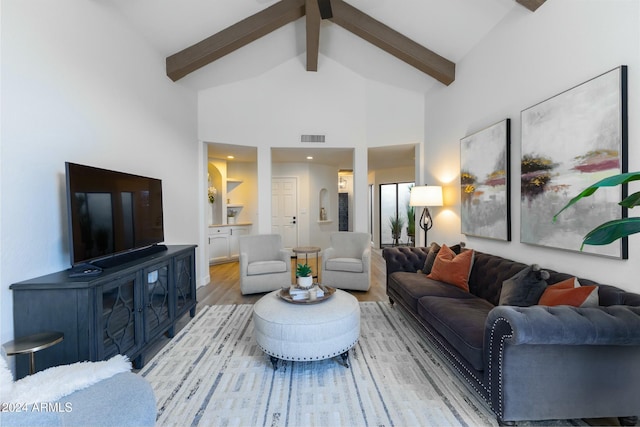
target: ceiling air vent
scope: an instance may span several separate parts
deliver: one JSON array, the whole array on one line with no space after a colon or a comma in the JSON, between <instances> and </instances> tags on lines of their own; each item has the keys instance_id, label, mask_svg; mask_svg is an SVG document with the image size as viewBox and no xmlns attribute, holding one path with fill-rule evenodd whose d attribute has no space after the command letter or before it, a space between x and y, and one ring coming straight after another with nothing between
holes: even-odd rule
<instances>
[{"instance_id":1,"label":"ceiling air vent","mask_svg":"<svg viewBox=\"0 0 640 427\"><path fill-rule=\"evenodd\" d=\"M325 135L318 135L305 134L301 135L301 142L304 143L324 143L325 141Z\"/></svg>"}]
</instances>

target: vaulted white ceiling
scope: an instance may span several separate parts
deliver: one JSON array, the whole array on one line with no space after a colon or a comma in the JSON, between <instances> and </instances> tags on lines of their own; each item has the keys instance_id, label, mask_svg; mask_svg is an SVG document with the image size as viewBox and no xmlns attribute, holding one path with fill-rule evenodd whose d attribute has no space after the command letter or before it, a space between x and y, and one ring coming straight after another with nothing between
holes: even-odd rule
<instances>
[{"instance_id":1,"label":"vaulted white ceiling","mask_svg":"<svg viewBox=\"0 0 640 427\"><path fill-rule=\"evenodd\" d=\"M346 0L349 4L425 47L456 63L460 61L506 14L516 10L523 14L532 13L513 0ZM172 55L274 4L278 0L106 0L164 57ZM301 18L192 73L178 82L197 90L208 88L259 75L295 57L301 57L301 73L306 72L304 64L306 47L305 19ZM322 73L323 56L333 60L366 78L424 93L435 85L442 85L429 76L325 19L321 24L318 73Z\"/></svg>"},{"instance_id":2,"label":"vaulted white ceiling","mask_svg":"<svg viewBox=\"0 0 640 427\"><path fill-rule=\"evenodd\" d=\"M344 0L349 4L428 49L457 64L509 13L528 14L532 12L516 1L544 1L540 0ZM123 18L165 58L183 50L274 4L280 0L106 0ZM306 73L306 20L302 17L195 71L176 82L197 91L258 76L295 58L300 58L300 73ZM432 88L442 86L437 80L328 20L322 20L320 31L318 73L323 73L323 61L332 60L367 79L425 94ZM413 164L413 146L403 147L382 147L369 150L369 167L374 168L409 166ZM310 154L288 149L274 154L279 161L300 161L298 157L311 154L317 161L348 168L353 165L348 156L334 156L329 149L318 149ZM229 154L236 154L236 161L246 161L245 157L254 158L256 153L241 146L210 145L210 156L224 158Z\"/></svg>"}]
</instances>

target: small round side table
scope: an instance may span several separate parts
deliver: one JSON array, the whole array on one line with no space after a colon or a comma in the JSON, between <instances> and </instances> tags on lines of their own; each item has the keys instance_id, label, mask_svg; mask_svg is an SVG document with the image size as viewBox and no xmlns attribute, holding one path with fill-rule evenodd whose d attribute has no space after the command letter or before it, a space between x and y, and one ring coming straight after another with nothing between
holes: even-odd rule
<instances>
[{"instance_id":1,"label":"small round side table","mask_svg":"<svg viewBox=\"0 0 640 427\"><path fill-rule=\"evenodd\" d=\"M316 253L316 266L315 275L312 277L317 279L319 276L319 268L318 259L321 248L314 246L307 246L303 247L296 247L292 249L295 254L297 259L298 254L305 254L305 264L309 265L308 264L308 254L312 253Z\"/></svg>"},{"instance_id":2,"label":"small round side table","mask_svg":"<svg viewBox=\"0 0 640 427\"><path fill-rule=\"evenodd\" d=\"M43 332L27 336L21 337L3 344L3 346L8 356L23 354L29 354L30 360L29 371L30 375L35 373L35 354L37 351L45 349L54 345L64 340L64 334L60 332Z\"/></svg>"}]
</instances>

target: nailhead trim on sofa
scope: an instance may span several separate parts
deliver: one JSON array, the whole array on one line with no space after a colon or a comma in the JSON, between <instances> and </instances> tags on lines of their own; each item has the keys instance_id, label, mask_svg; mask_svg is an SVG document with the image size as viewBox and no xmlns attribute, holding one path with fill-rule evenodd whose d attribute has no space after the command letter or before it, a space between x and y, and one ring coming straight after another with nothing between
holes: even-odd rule
<instances>
[{"instance_id":1,"label":"nailhead trim on sofa","mask_svg":"<svg viewBox=\"0 0 640 427\"><path fill-rule=\"evenodd\" d=\"M505 340L513 337L513 333L509 334L502 334L500 340L500 349L498 359L498 394L497 392L498 404L496 408L493 402L493 398L491 405L498 418L502 420L503 414L503 391L502 389L503 359ZM508 321L502 317L498 317L491 326L490 343L493 343L497 324L503 322L508 325ZM489 345L489 349L488 376L490 385L492 382L492 375L494 374L492 369L493 365L491 362L493 358L493 345Z\"/></svg>"}]
</instances>

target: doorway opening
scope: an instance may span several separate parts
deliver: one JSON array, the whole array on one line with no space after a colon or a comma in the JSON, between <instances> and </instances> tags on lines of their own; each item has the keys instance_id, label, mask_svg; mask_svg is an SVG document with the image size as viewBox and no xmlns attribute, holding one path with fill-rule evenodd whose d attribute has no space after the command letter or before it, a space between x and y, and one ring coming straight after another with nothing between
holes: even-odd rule
<instances>
[{"instance_id":1,"label":"doorway opening","mask_svg":"<svg viewBox=\"0 0 640 427\"><path fill-rule=\"evenodd\" d=\"M389 218L404 218L404 224L403 229L397 239L397 244L412 244L413 241L406 229L408 222L404 196L408 205L409 193L397 189L398 184L410 184L419 180L419 161L420 145L416 143L408 144L368 148L369 216L369 229L372 234L372 240L375 247L384 247L396 244L391 232ZM384 189L392 193L382 198L381 185L390 185ZM411 219L415 223L415 216Z\"/></svg>"},{"instance_id":2,"label":"doorway opening","mask_svg":"<svg viewBox=\"0 0 640 427\"><path fill-rule=\"evenodd\" d=\"M294 215L297 231L297 246L313 246L325 248L330 246L330 232L338 231L342 220L349 230L353 230L353 172L354 148L311 147L271 147L272 208L275 209L275 190L275 180L282 178L297 178L296 213L287 215L289 223ZM347 197L339 195L344 192L348 193ZM283 234L283 242L288 238ZM343 201L342 209L340 204L341 197Z\"/></svg>"},{"instance_id":3,"label":"doorway opening","mask_svg":"<svg viewBox=\"0 0 640 427\"><path fill-rule=\"evenodd\" d=\"M415 216L414 207L409 206L410 190L414 185L414 182L405 182L403 183L394 183L380 184L379 189L380 211L380 247L398 246L402 245L407 246L413 246L415 243Z\"/></svg>"}]
</instances>

